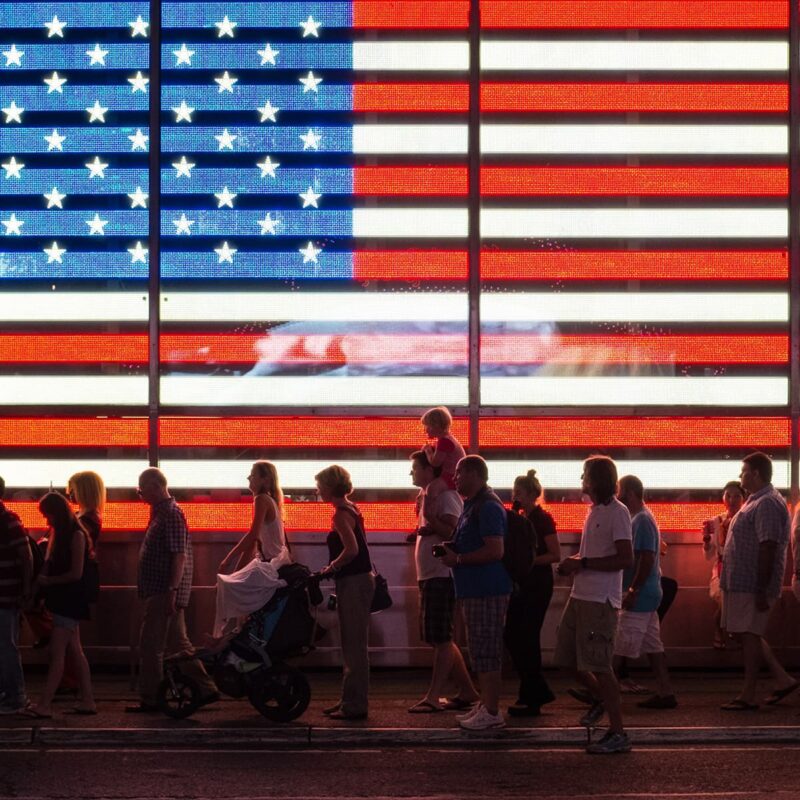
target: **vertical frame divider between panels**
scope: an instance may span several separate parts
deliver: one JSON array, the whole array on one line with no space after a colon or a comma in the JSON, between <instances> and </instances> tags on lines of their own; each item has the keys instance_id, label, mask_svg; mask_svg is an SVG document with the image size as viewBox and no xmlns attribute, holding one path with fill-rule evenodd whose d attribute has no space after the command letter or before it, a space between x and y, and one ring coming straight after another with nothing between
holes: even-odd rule
<instances>
[{"instance_id":1,"label":"vertical frame divider between panels","mask_svg":"<svg viewBox=\"0 0 800 800\"><path fill-rule=\"evenodd\" d=\"M481 330L480 307L481 278L480 265L481 242L480 225L481 196L480 177L481 157L480 134L481 112L480 96L481 76L480 51L481 33L480 0L471 0L469 23L469 50L470 54L469 81L468 162L469 185L468 226L468 278L469 320L468 324L469 348L468 398L469 410L470 452L479 452L478 434L481 398L480 389L480 338Z\"/></svg>"},{"instance_id":2,"label":"vertical frame divider between panels","mask_svg":"<svg viewBox=\"0 0 800 800\"><path fill-rule=\"evenodd\" d=\"M800 88L800 17L799 0L789 0L790 12L790 28L789 32L790 54L789 96L790 121L789 128L789 167L790 187L789 210L790 324L790 391L789 408L791 424L791 485L790 502L795 506L800 499L800 446L798 426L800 422L800 183L800 104L797 99Z\"/></svg>"},{"instance_id":3,"label":"vertical frame divider between panels","mask_svg":"<svg viewBox=\"0 0 800 800\"><path fill-rule=\"evenodd\" d=\"M149 109L148 214L148 347L148 458L151 466L157 466L159 458L158 432L160 403L160 187L161 141L160 137L161 19L161 0L150 0L149 78Z\"/></svg>"}]
</instances>

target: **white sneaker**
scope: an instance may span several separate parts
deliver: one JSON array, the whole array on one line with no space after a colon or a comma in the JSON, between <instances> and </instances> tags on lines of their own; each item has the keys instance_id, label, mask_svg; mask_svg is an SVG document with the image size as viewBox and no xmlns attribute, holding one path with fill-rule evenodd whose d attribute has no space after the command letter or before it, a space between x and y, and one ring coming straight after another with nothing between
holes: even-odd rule
<instances>
[{"instance_id":1,"label":"white sneaker","mask_svg":"<svg viewBox=\"0 0 800 800\"><path fill-rule=\"evenodd\" d=\"M480 706L479 710L472 716L465 720L460 721L461 728L474 731L478 731L503 728L506 724L503 716L501 712L494 714L490 713L485 706Z\"/></svg>"},{"instance_id":2,"label":"white sneaker","mask_svg":"<svg viewBox=\"0 0 800 800\"><path fill-rule=\"evenodd\" d=\"M464 713L455 715L455 719L460 723L466 720L470 719L483 707L481 703L477 701L471 709Z\"/></svg>"}]
</instances>

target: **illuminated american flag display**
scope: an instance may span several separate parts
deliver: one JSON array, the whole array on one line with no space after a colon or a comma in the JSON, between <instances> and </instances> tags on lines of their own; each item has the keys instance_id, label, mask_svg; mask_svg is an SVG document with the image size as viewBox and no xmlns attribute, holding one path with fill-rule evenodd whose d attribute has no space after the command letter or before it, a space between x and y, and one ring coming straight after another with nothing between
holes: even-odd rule
<instances>
[{"instance_id":1,"label":"illuminated american flag display","mask_svg":"<svg viewBox=\"0 0 800 800\"><path fill-rule=\"evenodd\" d=\"M36 491L80 468L95 467L113 488L110 525L139 527L127 490L148 460L148 425L158 425L159 460L200 528L245 527L248 507L217 502L244 485L243 461L265 456L277 462L287 492L306 494L319 467L336 460L351 469L374 529L410 528L407 454L423 442L415 409L444 403L456 410L461 441L469 439L469 271L481 270L480 424L474 445L490 460L493 485L505 489L521 471L536 465L563 529L579 529L578 464L590 451L608 452L641 477L662 504L662 529L695 530L715 490L736 475L743 451L762 446L776 458L776 484L790 484L788 216L789 2L604 0L552 2L481 0L480 72L470 71L470 14L477 1L333 0L329 2L161 3L160 315L159 364L148 363L150 25L148 2L0 3L0 280L0 447L0 471L13 491ZM480 186L470 186L470 84L480 81ZM323 510L297 502L288 508L290 528L325 528ZM480 195L481 264L469 264L470 204ZM148 420L148 369L158 371L160 420Z\"/></svg>"}]
</instances>

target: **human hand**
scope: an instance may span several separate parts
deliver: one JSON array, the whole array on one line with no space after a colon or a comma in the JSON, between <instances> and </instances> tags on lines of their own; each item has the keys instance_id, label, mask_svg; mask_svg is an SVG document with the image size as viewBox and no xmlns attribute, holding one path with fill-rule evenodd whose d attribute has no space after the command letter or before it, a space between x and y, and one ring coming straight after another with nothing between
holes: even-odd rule
<instances>
[{"instance_id":1,"label":"human hand","mask_svg":"<svg viewBox=\"0 0 800 800\"><path fill-rule=\"evenodd\" d=\"M580 558L577 554L561 561L556 568L557 574L564 576L568 576L573 574L580 570L581 566Z\"/></svg>"},{"instance_id":2,"label":"human hand","mask_svg":"<svg viewBox=\"0 0 800 800\"><path fill-rule=\"evenodd\" d=\"M441 563L450 568L452 568L458 565L458 554L453 551L448 545L443 543L443 547L445 548L445 555L440 558Z\"/></svg>"},{"instance_id":3,"label":"human hand","mask_svg":"<svg viewBox=\"0 0 800 800\"><path fill-rule=\"evenodd\" d=\"M638 590L629 589L623 597L621 606L625 610L631 610L635 605L638 594Z\"/></svg>"}]
</instances>

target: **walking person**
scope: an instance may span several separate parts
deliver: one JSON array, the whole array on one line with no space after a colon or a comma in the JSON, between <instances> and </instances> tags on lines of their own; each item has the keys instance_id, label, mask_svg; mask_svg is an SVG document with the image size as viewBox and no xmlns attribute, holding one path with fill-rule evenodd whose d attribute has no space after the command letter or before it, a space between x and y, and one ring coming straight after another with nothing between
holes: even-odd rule
<instances>
[{"instance_id":1,"label":"walking person","mask_svg":"<svg viewBox=\"0 0 800 800\"><path fill-rule=\"evenodd\" d=\"M504 635L505 641L520 680L517 701L507 709L510 717L532 717L540 715L542 706L555 700L555 696L547 683L542 670L541 631L553 592L553 565L560 560L560 549L554 518L539 505L544 491L534 469L515 479L512 494L513 508L527 517L533 525L536 536L535 557L530 575L516 587L510 598Z\"/></svg>"},{"instance_id":2,"label":"walking person","mask_svg":"<svg viewBox=\"0 0 800 800\"><path fill-rule=\"evenodd\" d=\"M102 529L102 517L106 501L106 491L104 483L100 475L92 471L83 471L73 474L69 479L67 485L67 495L71 502L76 503L80 509L77 516L83 526L90 536L93 547L96 552Z\"/></svg>"},{"instance_id":3,"label":"walking person","mask_svg":"<svg viewBox=\"0 0 800 800\"><path fill-rule=\"evenodd\" d=\"M587 727L593 727L607 711L610 726L602 739L587 746L587 752L593 754L607 754L630 751L631 745L623 725L619 688L613 669L613 652L618 612L622 602L622 571L633 566L631 519L628 510L616 497L617 485L617 470L614 461L605 456L592 456L584 462L581 479L583 493L590 498L592 504L585 520L578 553L562 561L558 567L559 574L574 577L572 589L560 622L554 659L556 663L574 671L577 678L589 691L595 701L579 722Z\"/></svg>"},{"instance_id":4,"label":"walking person","mask_svg":"<svg viewBox=\"0 0 800 800\"><path fill-rule=\"evenodd\" d=\"M315 475L318 496L333 507L332 529L327 538L329 562L321 571L322 575L334 577L343 664L342 692L340 701L322 712L332 719L341 720L364 720L368 715L369 670L368 639L370 611L375 588L375 580L362 517L358 507L348 499L354 488L349 473L342 466L332 465Z\"/></svg>"},{"instance_id":5,"label":"walking person","mask_svg":"<svg viewBox=\"0 0 800 800\"><path fill-rule=\"evenodd\" d=\"M184 654L190 656L195 652L186 632L185 610L189 603L193 573L193 556L190 536L184 514L168 491L167 479L158 468L148 468L139 477L137 493L151 508L150 520L140 548L137 582L138 594L144 606L139 641L140 670L139 681L140 702L126 707L128 713L152 713L158 711L157 698L158 688L163 676L163 660L166 654ZM198 659L191 659L182 664L182 672L195 681L201 692L199 705L207 705L219 699L217 688Z\"/></svg>"}]
</instances>

